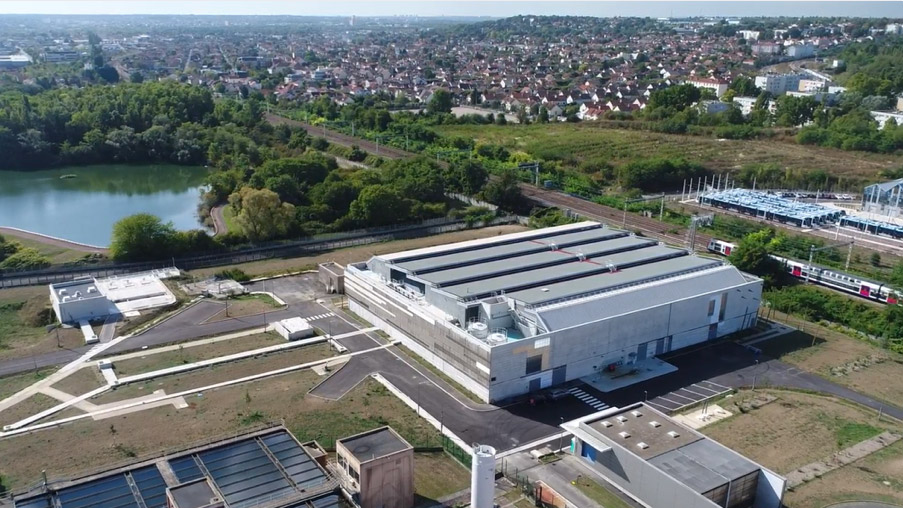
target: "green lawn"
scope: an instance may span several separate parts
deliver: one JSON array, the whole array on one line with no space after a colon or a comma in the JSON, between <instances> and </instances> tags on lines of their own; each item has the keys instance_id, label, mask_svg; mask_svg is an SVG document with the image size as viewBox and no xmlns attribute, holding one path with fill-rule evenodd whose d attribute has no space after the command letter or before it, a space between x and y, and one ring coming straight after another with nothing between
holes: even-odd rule
<instances>
[{"instance_id":1,"label":"green lawn","mask_svg":"<svg viewBox=\"0 0 903 508\"><path fill-rule=\"evenodd\" d=\"M582 492L582 493L605 508L632 508L626 502L600 484L584 476L581 476L571 482Z\"/></svg>"},{"instance_id":2,"label":"green lawn","mask_svg":"<svg viewBox=\"0 0 903 508\"><path fill-rule=\"evenodd\" d=\"M883 430L865 423L860 423L842 420L838 420L835 430L835 435L837 440L838 448L843 449L855 444L871 438L880 434Z\"/></svg>"},{"instance_id":3,"label":"green lawn","mask_svg":"<svg viewBox=\"0 0 903 508\"><path fill-rule=\"evenodd\" d=\"M223 207L223 218L226 226L227 232L241 233L241 227L236 223L234 213L232 207L227 205Z\"/></svg>"}]
</instances>

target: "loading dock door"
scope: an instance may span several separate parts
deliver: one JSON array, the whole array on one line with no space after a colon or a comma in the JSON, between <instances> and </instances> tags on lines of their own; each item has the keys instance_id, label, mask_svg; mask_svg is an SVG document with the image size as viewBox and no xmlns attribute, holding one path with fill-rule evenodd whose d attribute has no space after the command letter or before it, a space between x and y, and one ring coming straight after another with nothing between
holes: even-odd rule
<instances>
[{"instance_id":1,"label":"loading dock door","mask_svg":"<svg viewBox=\"0 0 903 508\"><path fill-rule=\"evenodd\" d=\"M532 392L537 391L541 389L541 379L539 378L534 378L529 381L529 391Z\"/></svg>"},{"instance_id":2,"label":"loading dock door","mask_svg":"<svg viewBox=\"0 0 903 508\"><path fill-rule=\"evenodd\" d=\"M552 385L557 385L566 382L566 374L567 366L565 365L553 369L552 374Z\"/></svg>"}]
</instances>

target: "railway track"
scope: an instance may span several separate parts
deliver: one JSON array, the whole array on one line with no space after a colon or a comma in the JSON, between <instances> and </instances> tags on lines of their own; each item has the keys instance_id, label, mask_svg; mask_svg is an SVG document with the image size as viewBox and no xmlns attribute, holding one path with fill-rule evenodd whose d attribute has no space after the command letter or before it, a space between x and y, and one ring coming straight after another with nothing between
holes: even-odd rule
<instances>
[{"instance_id":1,"label":"railway track","mask_svg":"<svg viewBox=\"0 0 903 508\"><path fill-rule=\"evenodd\" d=\"M269 112L266 116L266 120L273 125L287 124L292 126L304 128L310 136L317 137L322 137L331 143L348 147L356 146L365 151L385 158L396 159L414 157L416 154L383 145L377 145L377 143L364 139L355 137L295 120L289 119Z\"/></svg>"},{"instance_id":2,"label":"railway track","mask_svg":"<svg viewBox=\"0 0 903 508\"><path fill-rule=\"evenodd\" d=\"M624 223L624 211L615 208L595 203L553 190L543 189L524 184L520 184L522 194L529 199L545 206L553 206L562 209L569 209L573 212L588 219L601 221L619 227ZM640 231L645 235L669 243L688 247L688 229L659 221L655 219L628 212L626 218L626 228ZM695 251L705 252L711 236L696 232Z\"/></svg>"}]
</instances>

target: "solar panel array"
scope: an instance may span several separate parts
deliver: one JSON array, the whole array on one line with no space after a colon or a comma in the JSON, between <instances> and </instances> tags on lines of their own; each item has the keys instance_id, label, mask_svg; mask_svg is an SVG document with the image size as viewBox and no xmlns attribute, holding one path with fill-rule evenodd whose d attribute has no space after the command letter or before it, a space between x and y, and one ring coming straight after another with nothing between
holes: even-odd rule
<instances>
[{"instance_id":1,"label":"solar panel array","mask_svg":"<svg viewBox=\"0 0 903 508\"><path fill-rule=\"evenodd\" d=\"M328 478L313 458L285 430L224 445L175 458L167 461L180 484L207 477L213 482L230 508L239 508L258 504L262 500L275 500L326 484ZM164 508L166 504L166 483L157 466L149 465L64 488L52 493L43 493L36 496L16 501L16 508L55 508L53 497L57 499L59 508L142 508ZM341 506L341 499L335 495L318 498L308 502L315 508L331 508Z\"/></svg>"},{"instance_id":2,"label":"solar panel array","mask_svg":"<svg viewBox=\"0 0 903 508\"><path fill-rule=\"evenodd\" d=\"M815 204L794 201L777 195L741 189L732 189L705 194L699 198L700 203L732 210L762 218L801 226L812 226L829 222L836 222L846 213L842 211Z\"/></svg>"},{"instance_id":3,"label":"solar panel array","mask_svg":"<svg viewBox=\"0 0 903 508\"><path fill-rule=\"evenodd\" d=\"M148 466L142 468L117 474L59 490L56 494L59 504L63 508L140 508L139 499L148 508L164 508L166 504L166 484L156 466ZM16 508L49 508L54 506L50 494L43 494L16 503Z\"/></svg>"}]
</instances>

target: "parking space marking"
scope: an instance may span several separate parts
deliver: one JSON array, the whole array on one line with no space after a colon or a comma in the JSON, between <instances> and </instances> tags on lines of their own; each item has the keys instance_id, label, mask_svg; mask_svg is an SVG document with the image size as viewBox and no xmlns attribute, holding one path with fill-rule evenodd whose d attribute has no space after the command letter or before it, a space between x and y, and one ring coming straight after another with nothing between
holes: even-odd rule
<instances>
[{"instance_id":1,"label":"parking space marking","mask_svg":"<svg viewBox=\"0 0 903 508\"><path fill-rule=\"evenodd\" d=\"M714 393L718 393L718 391L704 386L702 386L696 383L694 383L690 386L693 386L699 388L699 389L708 391Z\"/></svg>"},{"instance_id":2,"label":"parking space marking","mask_svg":"<svg viewBox=\"0 0 903 508\"><path fill-rule=\"evenodd\" d=\"M688 388L684 387L684 388L679 389L684 391L703 398L708 397L708 395L696 392L693 391Z\"/></svg>"},{"instance_id":3,"label":"parking space marking","mask_svg":"<svg viewBox=\"0 0 903 508\"><path fill-rule=\"evenodd\" d=\"M653 401L646 401L647 404L658 407L658 408L662 409L666 412L670 412L672 409L665 406L657 403Z\"/></svg>"}]
</instances>

